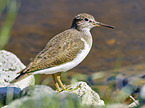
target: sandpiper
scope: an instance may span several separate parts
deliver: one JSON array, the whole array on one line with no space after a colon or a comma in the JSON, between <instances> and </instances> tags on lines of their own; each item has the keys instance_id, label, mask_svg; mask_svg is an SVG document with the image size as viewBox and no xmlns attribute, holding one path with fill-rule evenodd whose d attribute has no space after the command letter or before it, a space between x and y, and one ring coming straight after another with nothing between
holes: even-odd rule
<instances>
[{"instance_id":1,"label":"sandpiper","mask_svg":"<svg viewBox=\"0 0 145 108\"><path fill-rule=\"evenodd\" d=\"M53 78L55 85L58 91L65 90L66 90L60 79L61 72L65 72L73 68L83 61L83 60L88 54L92 46L92 36L90 32L91 28L98 26L101 26L110 28L114 29L114 27L109 25L104 24L100 22L97 22L93 16L89 14L85 13L81 13L74 17L71 28L64 31L53 37L46 45L30 63L25 69L18 73L21 73L10 83L14 83L23 79L32 74L51 74ZM60 85L62 89L60 89L59 85Z\"/></svg>"}]
</instances>

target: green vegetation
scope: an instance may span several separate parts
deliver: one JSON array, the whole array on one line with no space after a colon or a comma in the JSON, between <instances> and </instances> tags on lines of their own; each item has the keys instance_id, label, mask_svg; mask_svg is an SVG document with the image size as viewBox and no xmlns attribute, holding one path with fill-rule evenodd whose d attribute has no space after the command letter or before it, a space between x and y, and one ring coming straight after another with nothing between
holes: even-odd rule
<instances>
[{"instance_id":1,"label":"green vegetation","mask_svg":"<svg viewBox=\"0 0 145 108\"><path fill-rule=\"evenodd\" d=\"M15 0L0 0L0 18L1 18L3 13L4 13L5 19L5 20L2 25L0 29L0 49L4 49L3 48L6 44L8 41L10 36L10 32L13 25L15 21L16 16L18 11L18 2ZM4 12L5 11L7 12Z\"/></svg>"}]
</instances>

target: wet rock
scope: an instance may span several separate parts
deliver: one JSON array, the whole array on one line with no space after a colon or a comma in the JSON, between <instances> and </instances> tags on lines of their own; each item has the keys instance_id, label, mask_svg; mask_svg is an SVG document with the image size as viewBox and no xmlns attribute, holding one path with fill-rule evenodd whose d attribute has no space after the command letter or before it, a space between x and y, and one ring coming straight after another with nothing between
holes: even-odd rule
<instances>
[{"instance_id":1,"label":"wet rock","mask_svg":"<svg viewBox=\"0 0 145 108\"><path fill-rule=\"evenodd\" d=\"M10 82L11 81L17 76L17 72L18 72L25 68L25 67L21 61L20 61L18 57L17 59L17 56L10 52L4 50L0 50L0 87L11 86L13 86L18 87L22 89L30 85L34 85L35 79L34 81L34 76L32 75L16 83L11 85Z\"/></svg>"},{"instance_id":2,"label":"wet rock","mask_svg":"<svg viewBox=\"0 0 145 108\"><path fill-rule=\"evenodd\" d=\"M3 105L7 104L14 100L15 99L19 98L20 97L20 93L21 89L20 88L12 87L1 87L0 90L0 104Z\"/></svg>"}]
</instances>

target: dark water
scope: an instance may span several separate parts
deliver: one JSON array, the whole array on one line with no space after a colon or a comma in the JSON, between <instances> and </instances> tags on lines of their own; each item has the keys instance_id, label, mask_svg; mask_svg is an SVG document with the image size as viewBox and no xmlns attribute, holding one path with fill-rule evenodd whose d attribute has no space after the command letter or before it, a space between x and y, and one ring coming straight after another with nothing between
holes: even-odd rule
<instances>
[{"instance_id":1,"label":"dark water","mask_svg":"<svg viewBox=\"0 0 145 108\"><path fill-rule=\"evenodd\" d=\"M96 19L98 21L115 26L117 29L113 30L106 28L95 28L91 31L93 36L94 41L93 43L93 47L90 53L87 57L81 64L71 71L74 72L86 73L87 74L99 71L111 69L115 68L118 62L119 62L121 66L129 66L134 64L138 64L145 63L145 0L76 0L78 1L70 0L21 0L21 4L19 10L14 26L11 32L11 36L9 42L5 47L5 49L10 51L16 54L22 61L26 66L30 61L43 47L52 37L66 29L70 28L72 20L73 20L74 16L81 12L85 12L93 15Z\"/></svg>"}]
</instances>

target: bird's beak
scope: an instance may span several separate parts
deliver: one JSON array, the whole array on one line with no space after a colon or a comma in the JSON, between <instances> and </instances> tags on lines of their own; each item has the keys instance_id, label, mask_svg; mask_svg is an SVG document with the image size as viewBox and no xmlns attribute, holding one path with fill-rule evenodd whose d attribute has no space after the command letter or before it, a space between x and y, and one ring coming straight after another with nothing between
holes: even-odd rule
<instances>
[{"instance_id":1,"label":"bird's beak","mask_svg":"<svg viewBox=\"0 0 145 108\"><path fill-rule=\"evenodd\" d=\"M99 22L96 21L94 24L96 26L108 27L109 28L115 29L115 27L110 25L109 25Z\"/></svg>"}]
</instances>

